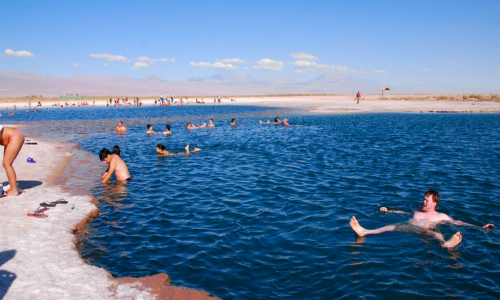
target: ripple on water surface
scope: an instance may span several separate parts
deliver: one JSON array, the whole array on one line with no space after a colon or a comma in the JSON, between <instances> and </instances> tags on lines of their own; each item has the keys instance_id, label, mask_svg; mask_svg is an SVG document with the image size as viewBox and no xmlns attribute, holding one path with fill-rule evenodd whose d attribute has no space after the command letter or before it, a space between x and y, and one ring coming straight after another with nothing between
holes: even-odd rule
<instances>
[{"instance_id":1,"label":"ripple on water surface","mask_svg":"<svg viewBox=\"0 0 500 300\"><path fill-rule=\"evenodd\" d=\"M279 115L289 117L291 123L300 125L287 128L258 124L259 119L273 118L278 112L258 109L234 112L221 107L215 112L190 108L168 111L168 119L138 110L119 116L130 124L128 135L120 136L102 131L93 132L91 138L76 136L82 148L96 154L104 146L121 145L123 159L128 163L133 179L129 184L95 185L90 191L100 202L100 214L87 228L90 234L82 237L80 245L85 258L119 276L142 276L165 272L171 276L174 284L205 290L224 299L268 299L272 298L325 299L348 297L390 298L459 296L469 298L499 298L499 269L500 245L497 231L486 232L476 228L444 225L438 229L447 237L459 230L464 234L464 242L456 250L443 250L437 242L398 231L357 239L348 224L352 214L367 228L405 222L411 215L380 214L379 207L409 211L418 206L426 189L435 188L441 192L440 210L456 219L475 224L498 223L500 187L498 180L500 173L499 115L387 114L308 116L282 110ZM162 142L169 150L181 151L187 143L203 149L190 156L156 157L155 144ZM206 120L215 115L215 129L187 131L182 128L186 120ZM174 131L171 137L145 135L145 122L161 129L168 121ZM244 125L233 128L227 126L232 114ZM103 126L107 121L96 117L85 126Z\"/></svg>"}]
</instances>

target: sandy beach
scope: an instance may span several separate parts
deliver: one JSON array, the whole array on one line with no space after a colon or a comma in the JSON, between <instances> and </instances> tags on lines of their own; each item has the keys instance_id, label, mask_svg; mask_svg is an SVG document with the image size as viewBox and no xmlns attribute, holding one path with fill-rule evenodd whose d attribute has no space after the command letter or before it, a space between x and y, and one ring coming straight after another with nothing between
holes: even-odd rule
<instances>
[{"instance_id":1,"label":"sandy beach","mask_svg":"<svg viewBox=\"0 0 500 300\"><path fill-rule=\"evenodd\" d=\"M348 95L272 96L223 96L220 104L227 105L251 105L281 107L298 107L303 108L312 113L319 114L354 113L381 112L439 112L462 113L500 112L500 100L498 95L470 95L363 95L358 105L354 95ZM66 101L71 105L78 106L79 102L86 101L89 105L106 106L108 101L97 98L88 97L79 99L46 99L41 102L43 108L56 108L56 105L64 105ZM28 100L22 101L15 99L4 99L0 103L0 108L12 110L15 104L18 110L28 108ZM217 105L213 98L189 96L187 100L187 105ZM140 97L143 106L155 105L155 99L146 97ZM39 99L33 98L30 106L35 107ZM203 100L205 104L195 103L196 99ZM185 96L182 103L186 104ZM180 98L174 98L178 102ZM113 100L118 99L113 96Z\"/></svg>"},{"instance_id":2,"label":"sandy beach","mask_svg":"<svg viewBox=\"0 0 500 300\"><path fill-rule=\"evenodd\" d=\"M72 145L50 143L37 139L38 145L24 145L14 163L19 187L25 191L21 196L1 198L0 205L3 216L0 221L0 299L98 299L206 299L213 298L206 292L171 286L168 275L162 274L140 279L127 278L115 279L105 270L85 263L76 250L74 233L92 217L98 214L98 210L91 196L71 195L54 183L74 154ZM357 104L353 96L305 96L283 97L239 97L223 98L222 105L248 105L294 107L304 108L309 112L315 114L385 112L449 112L496 113L500 112L500 102L491 101L439 100L398 100L393 98L403 98L403 95L391 96L386 100L380 100L380 95L367 95ZM33 213L41 202L51 202L64 198L68 204L59 204L45 212L50 217L44 218L27 217L27 213ZM25 109L29 103L24 102L2 102L0 106L6 112L12 112L14 104L19 109ZM57 109L53 104L66 102L44 101L41 108ZM204 99L205 104L195 104L194 98L190 98L190 105L214 105L213 100ZM4 170L0 174L0 178L4 185L9 184ZM144 105L154 105L154 99L141 99ZM97 100L95 106L106 106L106 100ZM33 157L37 163L27 163L27 157ZM8 124L9 117L4 113L4 120ZM87 98L88 104L93 104L92 98ZM38 101L32 100L32 107Z\"/></svg>"}]
</instances>

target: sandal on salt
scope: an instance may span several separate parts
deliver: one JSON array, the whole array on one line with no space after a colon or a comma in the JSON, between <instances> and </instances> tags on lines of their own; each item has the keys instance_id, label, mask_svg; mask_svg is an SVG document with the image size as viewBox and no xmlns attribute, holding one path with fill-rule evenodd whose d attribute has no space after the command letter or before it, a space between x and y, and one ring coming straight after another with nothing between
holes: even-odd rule
<instances>
[{"instance_id":1,"label":"sandal on salt","mask_svg":"<svg viewBox=\"0 0 500 300\"><path fill-rule=\"evenodd\" d=\"M35 212L33 213L27 213L27 216L31 217L40 218L46 218L49 216L47 215L42 212L40 213Z\"/></svg>"}]
</instances>

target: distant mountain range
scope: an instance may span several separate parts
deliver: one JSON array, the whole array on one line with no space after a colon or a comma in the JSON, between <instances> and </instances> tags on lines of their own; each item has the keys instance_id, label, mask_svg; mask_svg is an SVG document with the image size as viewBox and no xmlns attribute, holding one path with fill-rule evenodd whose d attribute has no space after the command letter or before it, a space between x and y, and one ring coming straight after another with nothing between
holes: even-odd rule
<instances>
[{"instance_id":1,"label":"distant mountain range","mask_svg":"<svg viewBox=\"0 0 500 300\"><path fill-rule=\"evenodd\" d=\"M63 94L75 94L91 96L157 96L161 94L188 95L194 96L201 95L253 95L276 94L355 94L358 90L363 94L374 94L379 93L379 88L385 85L374 81L370 81L349 76L325 73L314 79L306 81L300 81L288 78L257 79L245 74L239 74L228 76L217 74L210 77L199 77L176 81L165 80L153 74L137 80L122 76L90 76L82 74L69 77L58 77L42 76L38 74L20 71L0 71L0 97L20 97L32 95L42 95L46 97L57 97ZM434 82L426 82L416 85L390 86L391 90L390 94L444 94L467 93L480 93L475 89L464 90L455 87ZM481 88L482 93L499 93L500 89L495 90L486 88Z\"/></svg>"}]
</instances>

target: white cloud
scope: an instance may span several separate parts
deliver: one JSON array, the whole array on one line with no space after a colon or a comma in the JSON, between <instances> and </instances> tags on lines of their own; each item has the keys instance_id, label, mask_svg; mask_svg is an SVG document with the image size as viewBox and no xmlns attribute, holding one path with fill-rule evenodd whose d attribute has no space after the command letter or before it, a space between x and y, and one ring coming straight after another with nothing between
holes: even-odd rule
<instances>
[{"instance_id":1,"label":"white cloud","mask_svg":"<svg viewBox=\"0 0 500 300\"><path fill-rule=\"evenodd\" d=\"M236 58L232 59L226 59L218 60L214 63L204 62L190 62L190 66L194 67L209 68L221 69L230 70L235 70L240 68L241 67L234 65L237 64L242 64L246 63L246 61Z\"/></svg>"},{"instance_id":2,"label":"white cloud","mask_svg":"<svg viewBox=\"0 0 500 300\"><path fill-rule=\"evenodd\" d=\"M202 62L190 62L190 66L194 67L209 68L232 70L237 69L237 67L232 64L224 63L220 61L219 61L214 63Z\"/></svg>"},{"instance_id":3,"label":"white cloud","mask_svg":"<svg viewBox=\"0 0 500 300\"><path fill-rule=\"evenodd\" d=\"M170 61L175 62L175 60L173 57L172 59L164 58L155 59L144 56L137 59L140 61L144 61L152 64L158 61L163 62L168 62Z\"/></svg>"},{"instance_id":4,"label":"white cloud","mask_svg":"<svg viewBox=\"0 0 500 300\"><path fill-rule=\"evenodd\" d=\"M428 72L431 70L427 68L425 68L420 71L424 72Z\"/></svg>"},{"instance_id":5,"label":"white cloud","mask_svg":"<svg viewBox=\"0 0 500 300\"><path fill-rule=\"evenodd\" d=\"M226 59L220 60L220 62L234 64L245 64L246 62L246 61L236 58L232 58L234 59Z\"/></svg>"},{"instance_id":6,"label":"white cloud","mask_svg":"<svg viewBox=\"0 0 500 300\"><path fill-rule=\"evenodd\" d=\"M150 66L145 62L135 62L132 68L133 69L146 68Z\"/></svg>"},{"instance_id":7,"label":"white cloud","mask_svg":"<svg viewBox=\"0 0 500 300\"><path fill-rule=\"evenodd\" d=\"M209 68L211 67L211 64L207 62L200 62L194 63L196 62L190 62L190 66L194 67Z\"/></svg>"},{"instance_id":8,"label":"white cloud","mask_svg":"<svg viewBox=\"0 0 500 300\"><path fill-rule=\"evenodd\" d=\"M22 50L18 51L14 51L11 49L6 49L4 52L5 54L18 57L32 57L36 56L32 53L28 51Z\"/></svg>"},{"instance_id":9,"label":"white cloud","mask_svg":"<svg viewBox=\"0 0 500 300\"><path fill-rule=\"evenodd\" d=\"M154 61L154 60L148 57L142 56L144 57L139 57L138 59L139 61L143 61L153 63Z\"/></svg>"},{"instance_id":10,"label":"white cloud","mask_svg":"<svg viewBox=\"0 0 500 300\"><path fill-rule=\"evenodd\" d=\"M320 65L313 61L301 60L296 60L298 61L294 61L287 63L289 64L296 67L311 68L323 68L327 65Z\"/></svg>"},{"instance_id":11,"label":"white cloud","mask_svg":"<svg viewBox=\"0 0 500 300\"><path fill-rule=\"evenodd\" d=\"M319 58L313 55L312 55L305 53L302 52L298 53L292 53L290 54L292 58L299 60L318 60Z\"/></svg>"},{"instance_id":12,"label":"white cloud","mask_svg":"<svg viewBox=\"0 0 500 300\"><path fill-rule=\"evenodd\" d=\"M130 62L127 58L121 55L100 54L90 54L90 57L102 59L106 59L108 61L115 61Z\"/></svg>"},{"instance_id":13,"label":"white cloud","mask_svg":"<svg viewBox=\"0 0 500 300\"><path fill-rule=\"evenodd\" d=\"M383 74L381 75L386 75L387 73L387 71L385 70L375 70L372 72L379 75Z\"/></svg>"},{"instance_id":14,"label":"white cloud","mask_svg":"<svg viewBox=\"0 0 500 300\"><path fill-rule=\"evenodd\" d=\"M82 63L73 63L73 67L77 67L85 65Z\"/></svg>"},{"instance_id":15,"label":"white cloud","mask_svg":"<svg viewBox=\"0 0 500 300\"><path fill-rule=\"evenodd\" d=\"M284 65L284 63L280 61L276 61L271 59L265 58L260 60L259 60L253 68L256 69L260 69L276 71L280 71L283 69Z\"/></svg>"},{"instance_id":16,"label":"white cloud","mask_svg":"<svg viewBox=\"0 0 500 300\"><path fill-rule=\"evenodd\" d=\"M288 62L291 66L295 68L294 72L297 73L314 72L312 71L321 70L339 72L343 73L346 72L351 71L351 72L355 70L349 70L348 66L330 65L323 64L319 64L314 61L304 60L298 60L296 61Z\"/></svg>"},{"instance_id":17,"label":"white cloud","mask_svg":"<svg viewBox=\"0 0 500 300\"><path fill-rule=\"evenodd\" d=\"M232 64L226 63L224 63L219 61L212 64L212 68L218 68L222 69L231 70L237 69L237 67Z\"/></svg>"},{"instance_id":18,"label":"white cloud","mask_svg":"<svg viewBox=\"0 0 500 300\"><path fill-rule=\"evenodd\" d=\"M459 62L455 61L449 61L449 64L455 65L459 66L461 64Z\"/></svg>"}]
</instances>

